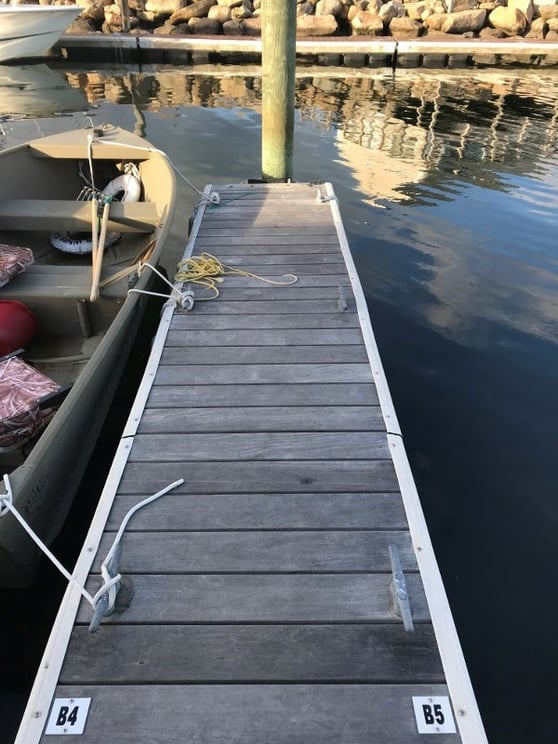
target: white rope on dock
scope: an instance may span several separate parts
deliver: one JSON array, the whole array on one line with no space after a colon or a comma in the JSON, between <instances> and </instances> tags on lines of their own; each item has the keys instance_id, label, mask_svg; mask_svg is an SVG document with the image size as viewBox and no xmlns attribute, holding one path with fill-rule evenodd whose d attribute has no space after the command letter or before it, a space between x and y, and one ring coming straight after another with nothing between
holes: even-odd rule
<instances>
[{"instance_id":1,"label":"white rope on dock","mask_svg":"<svg viewBox=\"0 0 558 744\"><path fill-rule=\"evenodd\" d=\"M89 628L92 632L97 629L103 616L109 614L113 611L117 593L117 586L121 579L120 573L114 573L117 562L115 559L118 553L121 540L129 520L139 509L156 500L184 482L183 478L177 480L133 506L126 514L122 522L110 549L101 566L101 573L103 584L93 597L65 568L28 524L13 504L13 493L8 473L3 475L6 494L0 494L0 518L11 513L39 548L72 585L77 588L82 595L94 610L94 617ZM102 614L98 613L101 599L106 596Z\"/></svg>"}]
</instances>

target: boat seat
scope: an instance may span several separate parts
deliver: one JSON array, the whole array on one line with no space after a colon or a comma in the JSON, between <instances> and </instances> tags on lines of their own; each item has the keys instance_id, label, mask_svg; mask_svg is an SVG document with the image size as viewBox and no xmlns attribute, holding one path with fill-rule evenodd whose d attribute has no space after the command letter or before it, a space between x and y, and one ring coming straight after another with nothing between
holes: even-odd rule
<instances>
[{"instance_id":1,"label":"boat seat","mask_svg":"<svg viewBox=\"0 0 558 744\"><path fill-rule=\"evenodd\" d=\"M43 430L52 418L69 389L62 387L19 357L22 350L18 350L0 359L0 451L9 451L20 447Z\"/></svg>"},{"instance_id":2,"label":"boat seat","mask_svg":"<svg viewBox=\"0 0 558 744\"><path fill-rule=\"evenodd\" d=\"M84 232L91 231L91 203L87 201L46 199L24 199L11 198L0 200L0 230L24 230L70 232ZM123 202L111 201L107 232L152 233L159 222L159 218L156 205L152 202Z\"/></svg>"}]
</instances>

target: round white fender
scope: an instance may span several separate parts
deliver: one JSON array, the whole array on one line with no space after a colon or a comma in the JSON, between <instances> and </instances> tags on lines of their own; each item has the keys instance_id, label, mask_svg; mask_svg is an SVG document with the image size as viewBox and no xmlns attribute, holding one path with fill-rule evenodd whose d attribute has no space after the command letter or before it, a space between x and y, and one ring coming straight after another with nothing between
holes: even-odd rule
<instances>
[{"instance_id":1,"label":"round white fender","mask_svg":"<svg viewBox=\"0 0 558 744\"><path fill-rule=\"evenodd\" d=\"M115 198L119 201L126 202L135 202L139 201L141 190L141 182L134 174L126 173L110 181L103 190L102 194Z\"/></svg>"},{"instance_id":2,"label":"round white fender","mask_svg":"<svg viewBox=\"0 0 558 744\"><path fill-rule=\"evenodd\" d=\"M139 178L131 173L125 173L113 179L104 188L101 194L115 200L123 202L139 202L141 191L141 183ZM80 255L92 252L92 240L89 233L56 232L51 234L50 241L53 246L61 251ZM116 242L120 237L119 233L107 233L104 247L108 247Z\"/></svg>"}]
</instances>

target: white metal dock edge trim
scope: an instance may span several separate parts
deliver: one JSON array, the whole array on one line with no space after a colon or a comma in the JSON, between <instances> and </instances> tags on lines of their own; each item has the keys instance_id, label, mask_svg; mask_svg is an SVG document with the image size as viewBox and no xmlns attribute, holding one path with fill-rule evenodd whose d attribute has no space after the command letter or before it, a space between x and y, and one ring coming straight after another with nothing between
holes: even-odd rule
<instances>
[{"instance_id":1,"label":"white metal dock edge trim","mask_svg":"<svg viewBox=\"0 0 558 744\"><path fill-rule=\"evenodd\" d=\"M143 411L155 377L176 305L169 304L164 307L146 367L87 535L73 572L74 577L80 586L84 586L98 550L120 481L124 472ZM46 724L82 596L76 587L69 583L64 595L41 660L14 744L38 744ZM203 198L199 204L190 235L184 253L184 257L190 256L208 199ZM208 185L204 190L204 195L209 195L211 189Z\"/></svg>"},{"instance_id":2,"label":"white metal dock edge trim","mask_svg":"<svg viewBox=\"0 0 558 744\"><path fill-rule=\"evenodd\" d=\"M372 327L366 301L346 236L337 200L332 185L326 182L325 187L341 247L351 282L366 347L388 433L388 440L409 526L412 541L441 657L442 663L460 734L464 744L489 744L484 727L439 569L416 487L403 442L390 392Z\"/></svg>"}]
</instances>

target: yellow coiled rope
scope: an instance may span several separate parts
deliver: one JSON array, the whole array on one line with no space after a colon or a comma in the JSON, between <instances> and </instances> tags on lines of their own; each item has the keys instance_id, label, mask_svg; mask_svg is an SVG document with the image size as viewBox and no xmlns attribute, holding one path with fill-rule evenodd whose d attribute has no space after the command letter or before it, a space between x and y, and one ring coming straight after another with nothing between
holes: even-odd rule
<instances>
[{"instance_id":1,"label":"yellow coiled rope","mask_svg":"<svg viewBox=\"0 0 558 744\"><path fill-rule=\"evenodd\" d=\"M178 265L175 277L176 282L190 283L199 285L213 292L213 297L196 297L197 301L204 299L214 299L220 295L217 282L222 282L225 275L231 274L254 278L260 281L279 286L287 286L298 282L298 277L293 274L285 274L286 280L282 281L273 280L247 271L228 266L212 255L204 252L198 256L194 256L181 260Z\"/></svg>"}]
</instances>

